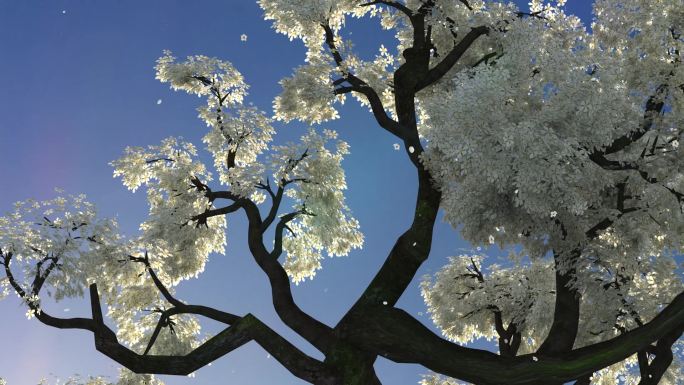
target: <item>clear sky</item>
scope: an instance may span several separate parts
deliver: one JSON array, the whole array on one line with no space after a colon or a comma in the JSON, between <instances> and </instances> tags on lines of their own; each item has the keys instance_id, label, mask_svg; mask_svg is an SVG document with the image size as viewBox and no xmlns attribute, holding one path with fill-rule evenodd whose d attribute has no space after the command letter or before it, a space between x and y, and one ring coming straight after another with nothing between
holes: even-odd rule
<instances>
[{"instance_id":1,"label":"clear sky","mask_svg":"<svg viewBox=\"0 0 684 385\"><path fill-rule=\"evenodd\" d=\"M49 199L57 186L69 193L85 193L103 216L117 217L124 232L133 235L147 211L144 193L130 194L113 175L108 162L119 157L125 146L156 144L167 136L182 136L200 146L206 129L194 110L203 101L183 93L176 93L154 79L154 62L165 48L180 56L201 54L231 61L243 74L251 86L248 101L269 112L273 98L280 92L278 81L303 62L303 46L274 32L254 1L108 0L0 0L0 105L0 214L10 210L13 202L28 198ZM364 289L386 257L397 236L409 226L415 197L415 173L404 152L393 150L394 139L376 125L371 115L351 100L341 109L341 119L322 126L334 129L351 145L351 153L344 162L349 188L346 199L367 238L363 249L343 258L327 259L315 279L294 287L294 297L303 309L329 325L334 325ZM0 303L0 375L11 385L34 385L42 378L66 378L74 373L115 376L117 364L95 351L91 333L57 330L27 319L16 298L9 298ZM178 297L191 303L209 305L237 314L253 313L311 355L318 353L280 323L271 306L268 282L247 252L243 214L230 216L227 256L215 255L197 281L182 283ZM163 376L167 384L238 384L242 385L303 384L252 343L198 371L195 379ZM478 247L465 243L453 229L441 222L436 227L432 254L416 277L436 272L451 256ZM375 20L351 20L348 31L360 51L369 54L381 43L393 47L392 35L381 30ZM416 365L399 365L379 358L377 365L379 375L384 384L401 385L415 384L426 370ZM431 325L415 281L397 305ZM47 311L62 316L90 316L84 300L45 304ZM307 130L305 124L278 125L277 142L299 137ZM590 20L590 0L569 0L568 8L586 21ZM207 321L206 329L215 333L221 329ZM504 256L501 250L489 249L493 258Z\"/></svg>"}]
</instances>

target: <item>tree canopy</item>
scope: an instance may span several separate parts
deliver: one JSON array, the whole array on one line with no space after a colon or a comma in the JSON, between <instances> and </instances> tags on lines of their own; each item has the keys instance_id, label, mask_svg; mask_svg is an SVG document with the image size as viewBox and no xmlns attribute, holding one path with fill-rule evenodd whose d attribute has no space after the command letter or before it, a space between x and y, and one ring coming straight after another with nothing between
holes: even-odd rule
<instances>
[{"instance_id":1,"label":"tree canopy","mask_svg":"<svg viewBox=\"0 0 684 385\"><path fill-rule=\"evenodd\" d=\"M684 7L680 0L596 0L591 28L564 11L564 0L531 2L529 13L510 3L476 0L258 0L274 31L305 42L305 62L280 82L283 92L273 100L273 116L248 103L246 80L229 61L200 55L180 59L165 50L155 66L157 80L203 100L196 111L208 129L202 141L214 164L204 165L195 145L175 136L146 147L129 147L110 165L128 190L145 190L150 212L136 236L123 236L115 219L101 217L85 196L61 193L52 200L17 202L14 211L0 218L0 293L19 295L29 317L56 328L85 330L93 334L96 349L124 367L119 384L158 383L153 374L187 375L254 340L293 375L313 384L381 384L373 365L378 357L425 367L424 385L481 384L680 384L684 306L681 261L684 246L684 148L681 144L684 119ZM400 141L419 181L411 225L396 240L379 271L354 304L334 326L319 321L297 306L291 287L315 276L326 256L343 256L364 246L362 228L345 200L346 181L343 160L350 150L341 133L319 126L340 117L338 107L349 95L368 108L380 128ZM282 321L326 358L313 358L253 314L185 302L175 294L180 282L199 277L210 255L231 248L225 233L231 216L243 214L247 219L246 236L252 258L269 279L274 309ZM441 271L423 278L420 288L432 320L442 335L436 334L396 304L430 254L434 225L439 213L473 245L497 245L511 252L506 263L491 262L484 252L452 256ZM396 35L397 47L378 46L376 57L365 61L344 32L349 17L372 19ZM64 318L48 314L41 305L47 295L59 299L88 296L92 313L90 318ZM275 144L274 120L311 125L296 143ZM200 333L202 317L225 324L225 329L211 338ZM496 353L467 346L478 338L496 342ZM86 383L106 383L95 377Z\"/></svg>"}]
</instances>

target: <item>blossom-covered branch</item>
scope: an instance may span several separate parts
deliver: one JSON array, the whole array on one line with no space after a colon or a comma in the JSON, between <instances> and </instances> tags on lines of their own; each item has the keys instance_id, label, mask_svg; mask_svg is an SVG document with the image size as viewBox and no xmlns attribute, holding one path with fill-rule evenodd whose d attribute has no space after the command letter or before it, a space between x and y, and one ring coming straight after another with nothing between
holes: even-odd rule
<instances>
[{"instance_id":1,"label":"blossom-covered branch","mask_svg":"<svg viewBox=\"0 0 684 385\"><path fill-rule=\"evenodd\" d=\"M334 32L327 22L320 24L325 32L325 41L336 64L343 77L340 79L352 85L348 87L340 87L335 89L334 93L338 95L344 94L352 91L361 93L365 96L370 104L373 113L379 125L394 135L400 138L404 139L404 134L399 123L388 116L382 101L375 90L367 83L349 71L339 50L336 45Z\"/></svg>"}]
</instances>

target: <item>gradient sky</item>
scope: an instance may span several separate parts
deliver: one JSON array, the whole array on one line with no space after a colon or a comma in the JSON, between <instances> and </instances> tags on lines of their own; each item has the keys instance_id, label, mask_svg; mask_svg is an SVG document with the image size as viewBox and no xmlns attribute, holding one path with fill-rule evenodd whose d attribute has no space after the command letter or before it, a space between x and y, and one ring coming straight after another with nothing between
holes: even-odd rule
<instances>
[{"instance_id":1,"label":"gradient sky","mask_svg":"<svg viewBox=\"0 0 684 385\"><path fill-rule=\"evenodd\" d=\"M108 162L120 156L125 146L156 144L167 136L181 136L201 146L200 138L207 131L194 110L203 101L183 93L176 93L154 79L154 62L165 48L180 56L201 54L231 61L244 75L251 87L248 101L270 112L273 97L280 92L278 81L303 62L303 46L274 32L253 0L198 1L164 0L81 0L0 0L0 101L0 214L10 210L13 202L28 198L49 199L57 186L69 193L85 193L97 206L102 216L117 217L125 234L134 234L147 211L144 193L130 194L113 175ZM341 110L342 119L322 125L339 131L341 138L351 143L351 153L344 162L348 180L347 201L367 238L363 249L343 258L327 259L315 279L294 287L294 296L302 308L327 324L334 325L364 289L382 263L397 236L408 227L416 194L415 173L404 152L392 150L395 140L376 125L371 115L351 100ZM0 302L0 375L11 385L34 385L42 378L66 378L74 373L115 376L117 364L95 351L91 333L51 329L34 320L27 321L16 297ZM247 252L243 214L230 216L227 256L213 256L205 271L197 281L182 283L178 297L191 303L214 306L236 314L253 313L311 355L321 356L280 322L271 306L267 280ZM163 376L167 384L200 384L279 385L302 384L253 342L198 371L195 379ZM430 326L416 282L422 275L436 272L451 256L477 247L464 242L454 230L441 221L436 227L432 254L398 304ZM390 48L395 44L391 34L381 31L375 20L350 20L348 31L361 52L369 56L381 42ZM376 366L384 384L401 385L415 384L426 370L416 365L398 365L380 358ZM57 316L90 316L84 299L45 304L46 309ZM278 125L278 142L296 138L306 132L305 124ZM570 0L568 8L586 21L590 20L590 0ZM494 258L501 258L505 252L494 248L487 251ZM213 334L221 330L210 322L202 323ZM525 8L527 1L516 1Z\"/></svg>"}]
</instances>

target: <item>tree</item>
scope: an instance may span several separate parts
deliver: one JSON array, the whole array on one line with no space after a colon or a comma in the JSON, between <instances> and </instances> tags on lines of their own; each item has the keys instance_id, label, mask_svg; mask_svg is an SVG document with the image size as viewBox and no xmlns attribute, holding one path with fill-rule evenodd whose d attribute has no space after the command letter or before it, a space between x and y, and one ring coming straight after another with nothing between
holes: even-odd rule
<instances>
[{"instance_id":1,"label":"tree","mask_svg":"<svg viewBox=\"0 0 684 385\"><path fill-rule=\"evenodd\" d=\"M244 103L247 87L238 71L227 61L196 55L180 62L166 51L156 64L158 80L207 100L198 113L210 129L203 141L214 160L215 182L193 145L173 137L146 148L129 148L111 165L128 189L146 188L150 211L138 237L129 240L119 234L115 220L99 218L84 196L61 196L50 201L17 203L15 212L0 218L0 262L5 273L1 288L18 293L28 307L27 316L53 327L92 331L97 349L135 373L187 374L254 340L297 377L316 384L379 384L372 365L379 355L397 362L417 363L437 373L475 384L674 383L680 379L677 348L684 326L684 296L675 257L682 252L684 186L681 141L684 100L684 72L680 66L684 9L675 1L596 1L592 32L587 32L577 18L564 13L562 0L549 5L534 1L528 14L508 4L474 1L260 0L260 4L277 31L307 44L306 63L282 81L283 93L274 102L276 119L317 124L339 117L335 107L349 93L370 109L379 126L401 141L415 170L419 184L412 225L398 238L380 271L346 315L333 328L309 316L296 305L289 285L314 276L324 255L344 255L363 244L363 236L344 199L345 177L340 162L349 149L334 131L310 129L296 144L273 146L274 130L268 115ZM270 281L274 306L282 321L326 356L321 361L306 354L251 314L241 315L176 299L174 287L202 271L208 255L225 251L226 216L239 212L247 216L250 253ZM441 207L447 220L472 242L512 247L512 259L505 265L485 264L483 255L457 255L442 271L422 283L424 298L443 339L395 305L430 252L433 226ZM375 60L363 61L341 33L346 16L379 18L382 27L397 30L398 55L381 46ZM89 294L92 318L62 318L49 315L40 305L43 290L58 299ZM226 324L226 330L211 338L200 340L198 315ZM457 345L479 337L498 341L499 354ZM423 383L455 383L452 379L429 375ZM105 325L101 299L118 331ZM123 371L123 380L155 381Z\"/></svg>"}]
</instances>

